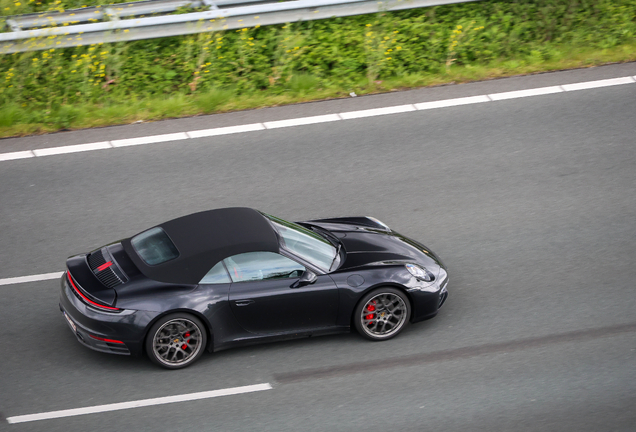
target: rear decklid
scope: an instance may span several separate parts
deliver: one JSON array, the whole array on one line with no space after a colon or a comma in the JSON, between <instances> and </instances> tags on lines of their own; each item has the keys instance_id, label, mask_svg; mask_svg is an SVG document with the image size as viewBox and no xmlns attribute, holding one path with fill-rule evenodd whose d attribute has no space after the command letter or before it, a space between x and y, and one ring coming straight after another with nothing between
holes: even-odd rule
<instances>
[{"instance_id":1,"label":"rear decklid","mask_svg":"<svg viewBox=\"0 0 636 432\"><path fill-rule=\"evenodd\" d=\"M139 272L127 256L120 242L96 250L88 254L83 254L71 257L67 261L67 267L71 276L81 290L95 301L113 306L117 298L116 287L125 283L130 279L130 275Z\"/></svg>"}]
</instances>

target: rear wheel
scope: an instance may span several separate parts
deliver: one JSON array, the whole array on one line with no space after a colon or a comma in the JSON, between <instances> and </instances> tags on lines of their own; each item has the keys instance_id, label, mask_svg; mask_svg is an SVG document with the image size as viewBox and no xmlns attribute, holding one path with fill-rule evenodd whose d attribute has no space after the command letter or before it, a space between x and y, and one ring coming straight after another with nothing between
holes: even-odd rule
<instances>
[{"instance_id":1,"label":"rear wheel","mask_svg":"<svg viewBox=\"0 0 636 432\"><path fill-rule=\"evenodd\" d=\"M175 313L166 316L157 321L150 329L145 344L146 352L152 362L169 369L178 369L186 367L193 363L203 354L207 341L207 336L204 325L199 319L189 314L181 313Z\"/></svg>"},{"instance_id":2,"label":"rear wheel","mask_svg":"<svg viewBox=\"0 0 636 432\"><path fill-rule=\"evenodd\" d=\"M395 288L387 287L383 287L372 291L363 297L354 312L354 324L359 333L365 338L376 341L387 340L394 337L401 332L410 318L411 312L411 306L409 300L403 292Z\"/></svg>"}]
</instances>

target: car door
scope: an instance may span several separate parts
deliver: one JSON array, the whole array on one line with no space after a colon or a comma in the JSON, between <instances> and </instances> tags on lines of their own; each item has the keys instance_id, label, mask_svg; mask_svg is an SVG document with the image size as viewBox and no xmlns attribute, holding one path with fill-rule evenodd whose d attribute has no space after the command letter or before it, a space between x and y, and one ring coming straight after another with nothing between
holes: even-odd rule
<instances>
[{"instance_id":1,"label":"car door","mask_svg":"<svg viewBox=\"0 0 636 432\"><path fill-rule=\"evenodd\" d=\"M338 291L336 285L328 275L318 275L314 283L302 286L296 284L306 268L302 265L282 255L271 252L251 252L233 256L223 260L233 281L229 296L231 308L237 320L245 330L258 334L271 334L331 327L335 326L338 310Z\"/></svg>"}]
</instances>

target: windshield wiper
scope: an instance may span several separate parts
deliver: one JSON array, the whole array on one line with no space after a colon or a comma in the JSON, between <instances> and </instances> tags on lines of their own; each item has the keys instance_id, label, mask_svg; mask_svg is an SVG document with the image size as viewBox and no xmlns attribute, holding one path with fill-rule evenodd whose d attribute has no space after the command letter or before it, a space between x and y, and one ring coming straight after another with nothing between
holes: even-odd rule
<instances>
[{"instance_id":1,"label":"windshield wiper","mask_svg":"<svg viewBox=\"0 0 636 432\"><path fill-rule=\"evenodd\" d=\"M342 249L342 243L337 237L327 230L314 225L310 225L310 228L328 241L336 248L336 253L329 270L330 271L334 270L337 264L339 264L340 253Z\"/></svg>"},{"instance_id":2,"label":"windshield wiper","mask_svg":"<svg viewBox=\"0 0 636 432\"><path fill-rule=\"evenodd\" d=\"M322 237L329 241L333 246L338 247L341 243L337 237L328 231L319 227L311 225L311 229L315 232L316 232Z\"/></svg>"},{"instance_id":3,"label":"windshield wiper","mask_svg":"<svg viewBox=\"0 0 636 432\"><path fill-rule=\"evenodd\" d=\"M339 264L340 252L342 247L342 243L338 243L337 247L336 254L329 269L330 272L335 269L336 265Z\"/></svg>"}]
</instances>

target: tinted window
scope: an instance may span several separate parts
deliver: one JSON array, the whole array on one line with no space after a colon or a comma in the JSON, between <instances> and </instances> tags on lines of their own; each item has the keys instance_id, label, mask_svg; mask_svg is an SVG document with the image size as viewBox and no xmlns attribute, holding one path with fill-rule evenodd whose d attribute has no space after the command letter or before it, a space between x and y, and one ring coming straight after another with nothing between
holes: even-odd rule
<instances>
[{"instance_id":1,"label":"tinted window","mask_svg":"<svg viewBox=\"0 0 636 432\"><path fill-rule=\"evenodd\" d=\"M149 265L155 265L160 264L178 257L179 253L175 245L162 228L156 227L137 235L131 239L131 243L134 249L144 262Z\"/></svg>"},{"instance_id":2,"label":"tinted window","mask_svg":"<svg viewBox=\"0 0 636 432\"><path fill-rule=\"evenodd\" d=\"M206 274L200 282L200 284L213 284L230 283L231 281L224 266L222 262L219 262Z\"/></svg>"},{"instance_id":3,"label":"tinted window","mask_svg":"<svg viewBox=\"0 0 636 432\"><path fill-rule=\"evenodd\" d=\"M284 278L297 278L306 270L303 266L288 258L276 253L270 252L250 252L229 257L224 260L231 277L234 282L261 280L279 279Z\"/></svg>"}]
</instances>

